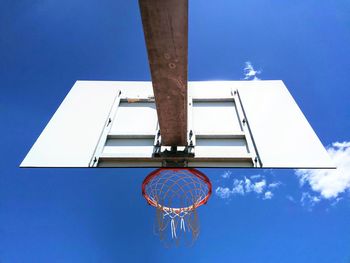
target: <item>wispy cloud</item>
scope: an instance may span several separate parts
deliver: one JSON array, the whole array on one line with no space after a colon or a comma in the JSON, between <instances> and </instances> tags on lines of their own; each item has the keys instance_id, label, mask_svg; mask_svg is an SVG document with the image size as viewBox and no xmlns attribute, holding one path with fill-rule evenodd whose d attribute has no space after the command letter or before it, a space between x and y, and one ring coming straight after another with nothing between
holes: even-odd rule
<instances>
[{"instance_id":1,"label":"wispy cloud","mask_svg":"<svg viewBox=\"0 0 350 263\"><path fill-rule=\"evenodd\" d=\"M335 198L331 204L332 206L336 206L338 203L340 201L344 198L340 197L337 197L339 198Z\"/></svg>"},{"instance_id":2,"label":"wispy cloud","mask_svg":"<svg viewBox=\"0 0 350 263\"><path fill-rule=\"evenodd\" d=\"M231 192L231 194L238 194L243 195L245 194L244 185L243 181L241 180L239 180L235 179L233 185Z\"/></svg>"},{"instance_id":3,"label":"wispy cloud","mask_svg":"<svg viewBox=\"0 0 350 263\"><path fill-rule=\"evenodd\" d=\"M259 174L254 175L250 176L251 179L257 179L261 178L261 175Z\"/></svg>"},{"instance_id":4,"label":"wispy cloud","mask_svg":"<svg viewBox=\"0 0 350 263\"><path fill-rule=\"evenodd\" d=\"M224 172L221 176L222 178L226 179L230 178L230 177L232 173L230 170L228 170Z\"/></svg>"},{"instance_id":5,"label":"wispy cloud","mask_svg":"<svg viewBox=\"0 0 350 263\"><path fill-rule=\"evenodd\" d=\"M247 61L246 63L245 61L244 75L245 75L244 79L247 80L260 80L260 78L258 78L258 75L261 74L262 71L260 70L255 70L251 62Z\"/></svg>"},{"instance_id":6,"label":"wispy cloud","mask_svg":"<svg viewBox=\"0 0 350 263\"><path fill-rule=\"evenodd\" d=\"M307 192L303 192L301 197L300 201L302 205L302 206L306 207L310 212L314 206L322 200L317 196L311 194Z\"/></svg>"},{"instance_id":7,"label":"wispy cloud","mask_svg":"<svg viewBox=\"0 0 350 263\"><path fill-rule=\"evenodd\" d=\"M225 187L217 187L215 191L216 195L223 199L229 199L232 194L231 190L229 189L231 188Z\"/></svg>"},{"instance_id":8,"label":"wispy cloud","mask_svg":"<svg viewBox=\"0 0 350 263\"><path fill-rule=\"evenodd\" d=\"M281 184L281 182L275 182L271 183L267 186L270 188L276 188L280 186Z\"/></svg>"},{"instance_id":9,"label":"wispy cloud","mask_svg":"<svg viewBox=\"0 0 350 263\"><path fill-rule=\"evenodd\" d=\"M292 195L287 195L286 198L290 201L294 203L296 202L294 198L295 197L290 196Z\"/></svg>"},{"instance_id":10,"label":"wispy cloud","mask_svg":"<svg viewBox=\"0 0 350 263\"><path fill-rule=\"evenodd\" d=\"M247 193L252 192L258 193L259 194L263 192L266 186L266 181L267 180L263 179L260 181L253 183L247 178L245 178L245 188Z\"/></svg>"},{"instance_id":11,"label":"wispy cloud","mask_svg":"<svg viewBox=\"0 0 350 263\"><path fill-rule=\"evenodd\" d=\"M268 199L272 199L273 195L274 194L270 191L268 191L264 193L264 195L263 199L267 200Z\"/></svg>"},{"instance_id":12,"label":"wispy cloud","mask_svg":"<svg viewBox=\"0 0 350 263\"><path fill-rule=\"evenodd\" d=\"M232 183L231 187L220 186L216 188L215 192L217 196L223 199L228 199L235 195L244 196L250 193L254 193L258 196L265 200L273 198L272 188L276 188L281 184L278 182L273 182L268 184L264 176L258 175L253 175L249 177L244 177L244 179L234 179ZM275 187L268 187L272 184ZM226 176L222 178L230 178Z\"/></svg>"},{"instance_id":13,"label":"wispy cloud","mask_svg":"<svg viewBox=\"0 0 350 263\"><path fill-rule=\"evenodd\" d=\"M327 150L334 163L337 167L337 170L329 169L300 169L295 171L296 175L297 175L302 186L306 184L310 186L312 190L319 194L321 198L328 199L334 199L338 197L342 192L350 191L350 142L335 142Z\"/></svg>"}]
</instances>

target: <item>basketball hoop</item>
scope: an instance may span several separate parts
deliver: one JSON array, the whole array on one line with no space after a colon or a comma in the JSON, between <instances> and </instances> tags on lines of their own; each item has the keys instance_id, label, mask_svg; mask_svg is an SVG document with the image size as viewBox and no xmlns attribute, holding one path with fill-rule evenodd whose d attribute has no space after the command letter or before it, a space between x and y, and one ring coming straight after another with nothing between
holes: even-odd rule
<instances>
[{"instance_id":1,"label":"basketball hoop","mask_svg":"<svg viewBox=\"0 0 350 263\"><path fill-rule=\"evenodd\" d=\"M211 183L208 177L196 169L186 168L160 168L149 174L144 180L142 184L142 193L148 203L156 208L156 219L155 229L157 233L162 241L179 244L181 238L192 242L196 240L199 234L199 223L196 209L200 206L207 203L212 191ZM170 231L165 231L170 228Z\"/></svg>"}]
</instances>

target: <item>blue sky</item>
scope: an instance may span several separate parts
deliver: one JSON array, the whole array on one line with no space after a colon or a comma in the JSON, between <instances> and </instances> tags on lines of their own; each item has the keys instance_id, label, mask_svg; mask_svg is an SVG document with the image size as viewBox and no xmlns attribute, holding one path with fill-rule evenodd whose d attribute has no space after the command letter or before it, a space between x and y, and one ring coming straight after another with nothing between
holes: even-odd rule
<instances>
[{"instance_id":1,"label":"blue sky","mask_svg":"<svg viewBox=\"0 0 350 263\"><path fill-rule=\"evenodd\" d=\"M150 76L137 1L97 0L74 1L32 0L0 0L0 90L0 142L2 151L0 162L0 263L33 262L173 262L180 260L186 262L350 262L350 133L350 94L348 78L350 70L350 2L346 0L306 0L302 1L258 0L234 1L230 0L204 1L190 1L189 34L189 80L244 79L249 60L259 79L282 79L339 167L339 172L278 170L216 169L201 169L211 178L215 192L207 205L200 208L201 234L194 247L165 249L153 233L154 211L141 196L141 182L150 169L18 169L19 164L76 80L149 80Z\"/></svg>"}]
</instances>

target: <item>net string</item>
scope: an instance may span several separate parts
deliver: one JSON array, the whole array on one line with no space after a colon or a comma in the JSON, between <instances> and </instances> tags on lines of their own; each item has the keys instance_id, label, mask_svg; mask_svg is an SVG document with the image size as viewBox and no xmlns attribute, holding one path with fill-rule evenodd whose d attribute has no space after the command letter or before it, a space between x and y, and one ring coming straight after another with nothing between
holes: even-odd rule
<instances>
[{"instance_id":1,"label":"net string","mask_svg":"<svg viewBox=\"0 0 350 263\"><path fill-rule=\"evenodd\" d=\"M161 240L165 240L167 235L166 235L165 231L169 226L171 235L171 239L178 243L180 237L187 235L191 232L191 238L192 242L196 240L199 234L199 223L196 211L197 206L207 195L209 191L209 188L205 181L193 174L185 170L178 170L175 172L171 170L164 170L159 174L151 179L146 186L145 191L148 196L156 205L156 218L157 226L155 225L154 231L158 234Z\"/></svg>"}]
</instances>

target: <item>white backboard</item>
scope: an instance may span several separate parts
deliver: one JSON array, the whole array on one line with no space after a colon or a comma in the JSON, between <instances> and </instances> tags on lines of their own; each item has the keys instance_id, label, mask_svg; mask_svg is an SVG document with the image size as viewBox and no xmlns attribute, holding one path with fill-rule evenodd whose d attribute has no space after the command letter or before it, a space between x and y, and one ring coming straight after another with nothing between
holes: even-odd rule
<instances>
[{"instance_id":1,"label":"white backboard","mask_svg":"<svg viewBox=\"0 0 350 263\"><path fill-rule=\"evenodd\" d=\"M77 81L22 163L20 167L157 167L171 164L173 159L182 164L191 167L252 167L275 168L335 168L325 149L282 81L214 81L188 82L188 139L192 155L176 156L164 155L168 147L159 147L156 142L161 140L158 131L158 122L151 82L85 81Z\"/></svg>"}]
</instances>

